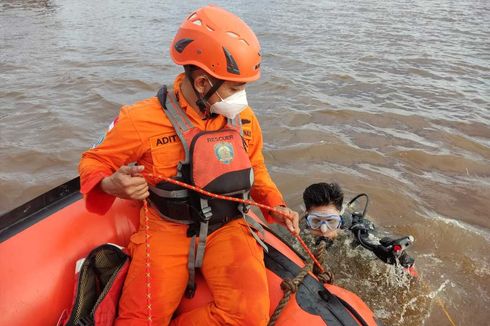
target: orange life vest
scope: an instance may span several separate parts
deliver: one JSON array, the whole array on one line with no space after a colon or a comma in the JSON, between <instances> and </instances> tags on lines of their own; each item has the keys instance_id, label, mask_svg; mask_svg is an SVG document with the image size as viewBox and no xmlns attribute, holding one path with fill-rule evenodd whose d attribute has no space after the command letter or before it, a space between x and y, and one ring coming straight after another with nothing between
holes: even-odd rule
<instances>
[{"instance_id":1,"label":"orange life vest","mask_svg":"<svg viewBox=\"0 0 490 326\"><path fill-rule=\"evenodd\" d=\"M232 120L227 118L227 123L222 129L214 131L203 131L193 125L179 105L177 100L172 92L168 93L165 86L160 89L157 95L164 111L171 122L184 148L185 158L179 164L175 178L203 189L214 193L248 199L253 182L253 169L247 153L239 116ZM161 182L155 186L150 186L150 203L160 214L163 218L190 225L189 237L195 234L199 228L193 227L204 221L208 222L210 226L209 231L213 231L230 220L242 216L242 211L248 209L233 202L210 198L166 182Z\"/></svg>"},{"instance_id":2,"label":"orange life vest","mask_svg":"<svg viewBox=\"0 0 490 326\"><path fill-rule=\"evenodd\" d=\"M175 178L213 193L247 199L254 181L252 166L247 152L239 115L233 119L227 119L227 123L222 129L214 131L203 131L194 125L180 106L177 98L164 86L156 93L164 112L172 124L184 148L185 157L183 161L179 162ZM195 269L202 266L207 235L225 224L231 220L242 217L257 230L263 232L263 228L254 219L247 216L249 207L233 202L208 197L167 182L161 182L154 186L150 186L149 202L158 211L162 218L180 223L189 224L188 234L192 239L189 254L189 280L186 293L187 297L193 297L195 290ZM250 227L251 234L266 251L267 247ZM199 238L197 249L194 248L197 234Z\"/></svg>"}]
</instances>

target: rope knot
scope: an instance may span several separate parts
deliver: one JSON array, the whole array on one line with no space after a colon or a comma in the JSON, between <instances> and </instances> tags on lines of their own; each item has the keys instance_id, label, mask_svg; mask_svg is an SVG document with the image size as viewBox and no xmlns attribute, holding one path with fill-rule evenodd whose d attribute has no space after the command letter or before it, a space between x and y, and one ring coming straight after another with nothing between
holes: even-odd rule
<instances>
[{"instance_id":1,"label":"rope knot","mask_svg":"<svg viewBox=\"0 0 490 326\"><path fill-rule=\"evenodd\" d=\"M295 282L295 280L288 279L284 279L281 283L280 287L284 292L289 291L293 293L296 293L298 290L298 282Z\"/></svg>"},{"instance_id":2,"label":"rope knot","mask_svg":"<svg viewBox=\"0 0 490 326\"><path fill-rule=\"evenodd\" d=\"M322 283L326 283L331 284L334 282L334 276L332 272L330 271L324 271L326 272L317 274L317 276L318 280L322 282Z\"/></svg>"}]
</instances>

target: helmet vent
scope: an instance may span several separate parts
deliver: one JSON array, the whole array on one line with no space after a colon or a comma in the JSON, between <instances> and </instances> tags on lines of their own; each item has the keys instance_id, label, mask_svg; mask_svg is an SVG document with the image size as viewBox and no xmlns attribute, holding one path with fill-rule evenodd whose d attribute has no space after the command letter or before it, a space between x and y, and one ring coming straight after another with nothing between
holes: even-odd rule
<instances>
[{"instance_id":1,"label":"helmet vent","mask_svg":"<svg viewBox=\"0 0 490 326\"><path fill-rule=\"evenodd\" d=\"M189 20L193 19L197 17L197 13L195 12L193 13L186 19Z\"/></svg>"},{"instance_id":2,"label":"helmet vent","mask_svg":"<svg viewBox=\"0 0 490 326\"><path fill-rule=\"evenodd\" d=\"M208 25L206 25L206 27L209 31L213 32L215 30L212 28Z\"/></svg>"},{"instance_id":3,"label":"helmet vent","mask_svg":"<svg viewBox=\"0 0 490 326\"><path fill-rule=\"evenodd\" d=\"M240 35L234 32L230 31L226 32L226 34L232 38L239 39L239 41L243 43L248 46L249 44L245 39L241 38L240 39Z\"/></svg>"},{"instance_id":4,"label":"helmet vent","mask_svg":"<svg viewBox=\"0 0 490 326\"><path fill-rule=\"evenodd\" d=\"M227 64L227 71L232 74L240 75L240 72L237 64L230 52L225 48L223 46L223 50L226 58Z\"/></svg>"},{"instance_id":5,"label":"helmet vent","mask_svg":"<svg viewBox=\"0 0 490 326\"><path fill-rule=\"evenodd\" d=\"M198 26L202 26L202 21L198 19L197 19L193 21L192 22L192 23Z\"/></svg>"},{"instance_id":6,"label":"helmet vent","mask_svg":"<svg viewBox=\"0 0 490 326\"><path fill-rule=\"evenodd\" d=\"M227 32L226 32L228 36L229 36L236 39L240 37L239 35L233 32L229 31Z\"/></svg>"},{"instance_id":7,"label":"helmet vent","mask_svg":"<svg viewBox=\"0 0 490 326\"><path fill-rule=\"evenodd\" d=\"M179 53L182 53L184 50L193 40L189 38L185 38L176 42L175 46L174 46L176 51Z\"/></svg>"}]
</instances>

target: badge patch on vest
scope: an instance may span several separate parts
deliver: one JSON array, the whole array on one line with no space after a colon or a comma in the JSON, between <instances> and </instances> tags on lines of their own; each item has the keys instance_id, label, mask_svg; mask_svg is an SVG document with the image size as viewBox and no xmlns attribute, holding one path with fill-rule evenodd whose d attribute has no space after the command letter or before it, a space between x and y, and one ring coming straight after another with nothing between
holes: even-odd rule
<instances>
[{"instance_id":1,"label":"badge patch on vest","mask_svg":"<svg viewBox=\"0 0 490 326\"><path fill-rule=\"evenodd\" d=\"M220 142L215 145L214 146L214 151L217 158L221 163L228 164L233 160L234 156L234 150L232 144L227 142Z\"/></svg>"}]
</instances>

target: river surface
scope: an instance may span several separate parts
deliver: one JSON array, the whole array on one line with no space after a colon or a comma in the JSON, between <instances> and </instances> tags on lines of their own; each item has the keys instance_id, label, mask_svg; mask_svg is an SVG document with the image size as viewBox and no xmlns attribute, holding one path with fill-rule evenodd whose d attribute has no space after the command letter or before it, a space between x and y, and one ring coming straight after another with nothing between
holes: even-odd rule
<instances>
[{"instance_id":1,"label":"river surface","mask_svg":"<svg viewBox=\"0 0 490 326\"><path fill-rule=\"evenodd\" d=\"M419 286L391 284L385 267L346 250L333 262L339 283L360 294L387 325L451 325L449 317L458 325L487 325L490 317L490 86L490 2L486 0L401 0L263 1L214 1L238 14L255 30L262 44L263 78L247 88L249 101L261 121L265 140L264 152L271 173L291 206L300 209L302 191L310 182L337 181L343 186L348 198L361 191L370 194L369 215L383 232L400 235L411 234L416 238L411 251L421 275ZM122 105L154 95L162 83L171 83L181 68L174 65L169 56L169 45L181 21L194 9L206 3L199 1L74 1L4 1L0 2L0 212L5 212L76 176L80 155L102 135ZM360 268L348 273L348 260Z\"/></svg>"}]
</instances>

